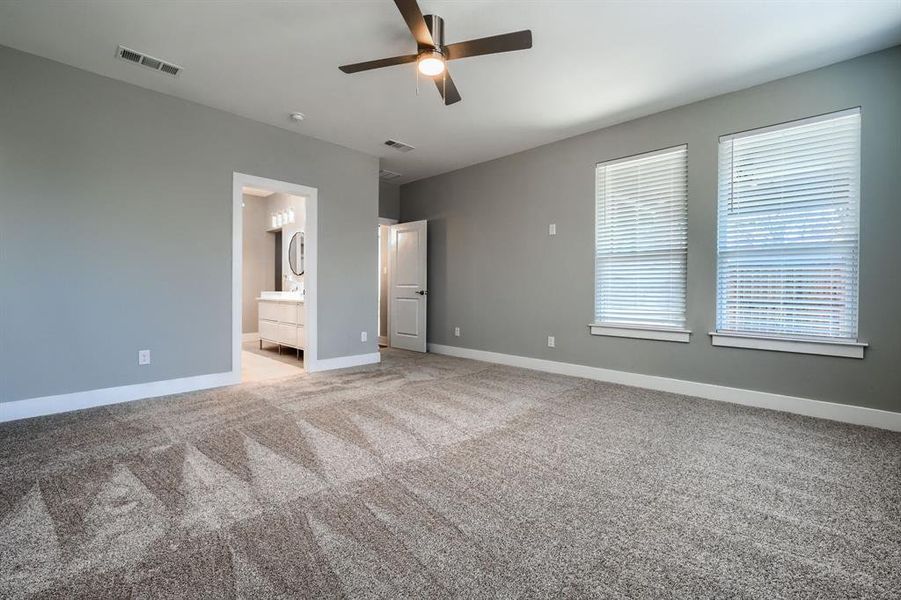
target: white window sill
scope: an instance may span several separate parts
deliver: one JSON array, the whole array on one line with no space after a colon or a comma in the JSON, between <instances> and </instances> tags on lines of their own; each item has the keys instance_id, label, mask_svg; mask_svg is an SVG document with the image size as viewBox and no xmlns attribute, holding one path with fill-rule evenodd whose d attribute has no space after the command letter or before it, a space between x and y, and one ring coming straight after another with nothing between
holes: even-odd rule
<instances>
[{"instance_id":1,"label":"white window sill","mask_svg":"<svg viewBox=\"0 0 901 600\"><path fill-rule=\"evenodd\" d=\"M732 333L710 332L712 346L718 346L808 354L843 357L860 359L864 358L864 349L868 344L860 342L840 341L830 341L807 339L793 339Z\"/></svg>"},{"instance_id":2,"label":"white window sill","mask_svg":"<svg viewBox=\"0 0 901 600\"><path fill-rule=\"evenodd\" d=\"M690 341L690 336L691 332L688 330L664 328L647 328L606 324L590 324L589 327L591 335L634 338L641 339L687 343Z\"/></svg>"}]
</instances>

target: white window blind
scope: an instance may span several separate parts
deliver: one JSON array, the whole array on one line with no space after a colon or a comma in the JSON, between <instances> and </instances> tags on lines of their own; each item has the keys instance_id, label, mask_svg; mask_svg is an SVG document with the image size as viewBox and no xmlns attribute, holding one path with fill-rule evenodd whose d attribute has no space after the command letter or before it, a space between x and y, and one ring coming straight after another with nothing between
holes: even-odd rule
<instances>
[{"instance_id":1,"label":"white window blind","mask_svg":"<svg viewBox=\"0 0 901 600\"><path fill-rule=\"evenodd\" d=\"M600 164L596 167L595 323L652 328L683 328L685 324L687 256L687 146L681 146L660 151Z\"/></svg>"},{"instance_id":2,"label":"white window blind","mask_svg":"<svg viewBox=\"0 0 901 600\"><path fill-rule=\"evenodd\" d=\"M832 340L856 340L858 317L858 267L860 112L856 109L721 138L719 148L717 332L796 338L828 338Z\"/></svg>"}]
</instances>

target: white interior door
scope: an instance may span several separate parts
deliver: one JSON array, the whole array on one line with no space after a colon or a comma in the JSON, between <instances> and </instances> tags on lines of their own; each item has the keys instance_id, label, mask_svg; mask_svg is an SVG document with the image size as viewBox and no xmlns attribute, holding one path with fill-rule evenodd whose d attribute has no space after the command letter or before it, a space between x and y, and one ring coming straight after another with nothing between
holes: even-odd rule
<instances>
[{"instance_id":1,"label":"white interior door","mask_svg":"<svg viewBox=\"0 0 901 600\"><path fill-rule=\"evenodd\" d=\"M427 220L390 225L389 264L389 342L391 347L422 352L426 351L427 296Z\"/></svg>"}]
</instances>

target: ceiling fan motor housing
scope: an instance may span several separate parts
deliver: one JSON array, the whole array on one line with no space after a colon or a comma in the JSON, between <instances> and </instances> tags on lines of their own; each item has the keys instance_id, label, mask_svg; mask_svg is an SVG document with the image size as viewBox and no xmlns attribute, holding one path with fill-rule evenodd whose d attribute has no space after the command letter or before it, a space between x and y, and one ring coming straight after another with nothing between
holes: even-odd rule
<instances>
[{"instance_id":1,"label":"ceiling fan motor housing","mask_svg":"<svg viewBox=\"0 0 901 600\"><path fill-rule=\"evenodd\" d=\"M439 16L430 14L423 17L430 32L433 42L434 48L437 49L443 53L444 41L444 20ZM432 49L427 47L420 47L420 50L427 49Z\"/></svg>"}]
</instances>

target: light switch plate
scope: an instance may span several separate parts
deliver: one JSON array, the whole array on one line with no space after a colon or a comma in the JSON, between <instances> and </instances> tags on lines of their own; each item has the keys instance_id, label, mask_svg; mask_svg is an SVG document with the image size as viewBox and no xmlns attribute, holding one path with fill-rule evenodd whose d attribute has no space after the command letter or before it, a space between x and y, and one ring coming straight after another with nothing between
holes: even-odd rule
<instances>
[{"instance_id":1,"label":"light switch plate","mask_svg":"<svg viewBox=\"0 0 901 600\"><path fill-rule=\"evenodd\" d=\"M547 346L551 348L555 348L555 337L553 336L548 336L547 341Z\"/></svg>"},{"instance_id":2,"label":"light switch plate","mask_svg":"<svg viewBox=\"0 0 901 600\"><path fill-rule=\"evenodd\" d=\"M149 348L144 350L139 350L138 363L140 365L149 365L151 362L151 357Z\"/></svg>"},{"instance_id":3,"label":"light switch plate","mask_svg":"<svg viewBox=\"0 0 901 600\"><path fill-rule=\"evenodd\" d=\"M460 329L459 327L455 327L454 330L454 335L455 337L459 337L460 335Z\"/></svg>"},{"instance_id":4,"label":"light switch plate","mask_svg":"<svg viewBox=\"0 0 901 600\"><path fill-rule=\"evenodd\" d=\"M548 231L548 235L552 236L556 235L556 223L551 223L553 224L549 224Z\"/></svg>"},{"instance_id":5,"label":"light switch plate","mask_svg":"<svg viewBox=\"0 0 901 600\"><path fill-rule=\"evenodd\" d=\"M368 334L366 331L362 331L361 334L361 342L366 342L368 339Z\"/></svg>"}]
</instances>

